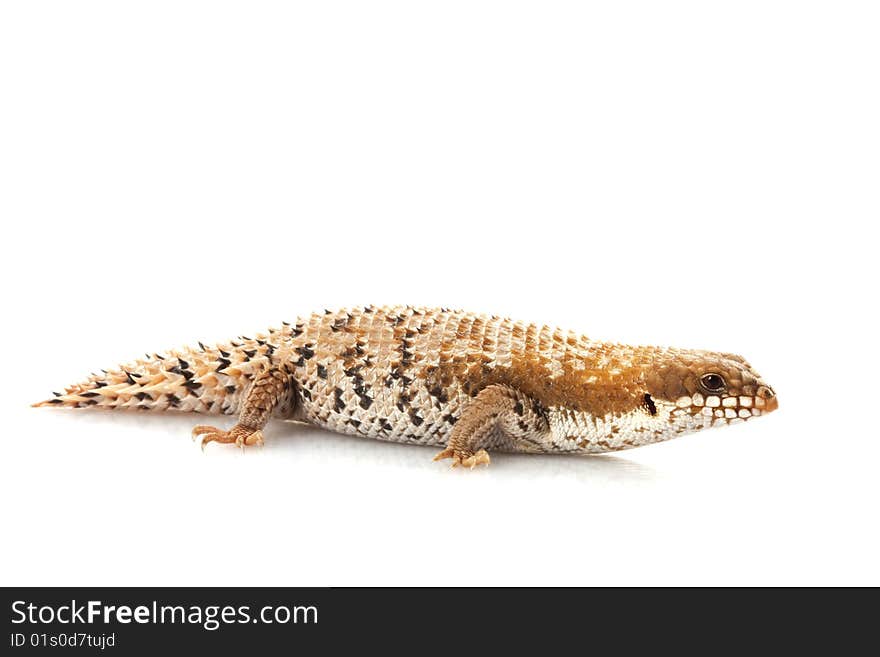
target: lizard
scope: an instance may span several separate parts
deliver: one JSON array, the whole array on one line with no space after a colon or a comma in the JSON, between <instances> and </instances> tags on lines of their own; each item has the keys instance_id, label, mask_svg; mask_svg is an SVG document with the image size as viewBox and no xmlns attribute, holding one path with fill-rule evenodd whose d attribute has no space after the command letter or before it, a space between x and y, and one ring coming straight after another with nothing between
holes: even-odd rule
<instances>
[{"instance_id":1,"label":"lizard","mask_svg":"<svg viewBox=\"0 0 880 657\"><path fill-rule=\"evenodd\" d=\"M264 444L263 430L271 418L297 421L356 436L442 448L434 459L451 459L452 466L472 467L490 462L489 452L589 454L622 450L663 441L692 431L738 423L777 409L777 395L743 357L732 353L650 346L634 346L598 341L553 327L456 310L402 306L367 306L315 313L260 334L210 346L187 347L164 354L154 353L114 369L102 371L33 406L168 411L238 415L238 422L228 430L200 423L191 432L205 446L215 441L244 447Z\"/></svg>"}]
</instances>

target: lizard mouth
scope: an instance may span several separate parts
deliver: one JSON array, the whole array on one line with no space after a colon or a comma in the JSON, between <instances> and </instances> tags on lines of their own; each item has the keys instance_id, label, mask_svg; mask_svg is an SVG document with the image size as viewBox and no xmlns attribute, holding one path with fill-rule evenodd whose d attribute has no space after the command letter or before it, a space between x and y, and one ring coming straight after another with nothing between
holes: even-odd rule
<instances>
[{"instance_id":1,"label":"lizard mouth","mask_svg":"<svg viewBox=\"0 0 880 657\"><path fill-rule=\"evenodd\" d=\"M679 407L691 406L693 413L699 413L710 418L731 420L736 418L743 419L764 415L778 409L778 401L774 391L769 386L761 385L754 395L732 395L724 397L713 395L706 397L700 394L695 395L691 398L683 397L678 402Z\"/></svg>"}]
</instances>

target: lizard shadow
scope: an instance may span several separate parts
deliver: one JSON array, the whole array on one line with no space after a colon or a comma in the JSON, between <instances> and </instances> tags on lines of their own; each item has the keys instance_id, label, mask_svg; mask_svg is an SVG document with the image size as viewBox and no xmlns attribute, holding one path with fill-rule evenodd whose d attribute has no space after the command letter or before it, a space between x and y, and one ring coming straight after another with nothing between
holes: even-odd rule
<instances>
[{"instance_id":1,"label":"lizard shadow","mask_svg":"<svg viewBox=\"0 0 880 657\"><path fill-rule=\"evenodd\" d=\"M264 449L269 453L289 452L297 458L301 458L303 449L320 459L351 461L363 464L372 462L379 466L394 469L427 471L436 475L465 476L486 476L532 480L551 479L562 477L588 480L592 483L652 483L661 477L656 470L639 462L618 456L603 454L594 455L530 454L493 453L491 468L479 467L471 471L459 468L451 468L448 461L440 463L431 460L440 448L436 446L418 446L344 435L317 427L293 424L267 439Z\"/></svg>"},{"instance_id":2,"label":"lizard shadow","mask_svg":"<svg viewBox=\"0 0 880 657\"><path fill-rule=\"evenodd\" d=\"M317 463L349 463L360 466L371 463L378 467L395 470L422 471L433 476L472 476L535 481L564 478L587 481L591 483L644 484L656 481L660 476L656 470L642 463L615 455L571 455L494 453L491 468L479 467L472 471L447 466L448 461L442 463L432 462L433 455L440 449L435 446L418 446L344 435L306 424L275 421L266 428L266 444L261 448L246 450L246 458L257 456L295 460L298 464L313 461ZM172 414L112 413L94 412L90 413L65 413L65 421L88 425L100 424L119 429L120 433L128 433L134 439L141 439L144 433L158 432L175 441L179 435L189 442L190 430L196 423L207 422L222 427L231 426L231 418ZM206 455L215 458L237 458L242 456L240 451L229 446L210 446ZM138 431L130 431L134 425Z\"/></svg>"}]
</instances>

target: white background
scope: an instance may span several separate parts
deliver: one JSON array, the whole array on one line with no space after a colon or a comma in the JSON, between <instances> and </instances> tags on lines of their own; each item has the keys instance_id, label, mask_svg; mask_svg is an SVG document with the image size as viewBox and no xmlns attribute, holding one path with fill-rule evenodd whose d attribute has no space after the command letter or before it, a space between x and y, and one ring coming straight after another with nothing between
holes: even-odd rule
<instances>
[{"instance_id":1,"label":"white background","mask_svg":"<svg viewBox=\"0 0 880 657\"><path fill-rule=\"evenodd\" d=\"M871 2L444 2L199 3L5 2L0 10L0 207L2 215L2 413L0 583L7 585L714 584L880 584L878 521L877 239L880 121L878 10ZM214 445L203 455L188 435L197 418L31 409L29 404L95 370L156 350L248 334L318 308L397 302L460 307L560 325L600 339L724 350L745 354L778 391L781 410L766 418L612 456L588 458L497 455L489 468L465 473L431 461L434 450L355 439L281 423L268 427L266 448L245 453Z\"/></svg>"}]
</instances>

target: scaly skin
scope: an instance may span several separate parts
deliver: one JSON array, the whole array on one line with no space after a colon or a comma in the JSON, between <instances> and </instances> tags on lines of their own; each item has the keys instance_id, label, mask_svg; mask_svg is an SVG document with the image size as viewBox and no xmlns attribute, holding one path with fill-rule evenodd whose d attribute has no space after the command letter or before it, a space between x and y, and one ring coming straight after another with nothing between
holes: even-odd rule
<instances>
[{"instance_id":1,"label":"scaly skin","mask_svg":"<svg viewBox=\"0 0 880 657\"><path fill-rule=\"evenodd\" d=\"M302 421L343 433L391 441L444 447L436 458L451 458L453 465L472 466L489 462L488 451L544 453L594 453L620 450L661 441L704 428L731 424L776 410L777 396L743 358L733 354L672 348L638 347L599 342L562 330L441 308L370 307L319 313L263 334L210 347L189 348L151 356L76 384L35 406L91 407L155 411L169 410L240 415L238 424L228 431L201 424L194 429L204 445L212 441L248 446L263 443L263 428L271 417Z\"/></svg>"}]
</instances>

